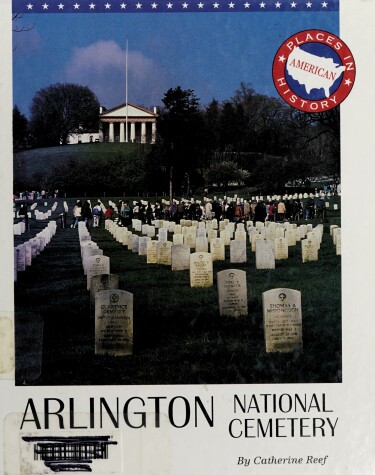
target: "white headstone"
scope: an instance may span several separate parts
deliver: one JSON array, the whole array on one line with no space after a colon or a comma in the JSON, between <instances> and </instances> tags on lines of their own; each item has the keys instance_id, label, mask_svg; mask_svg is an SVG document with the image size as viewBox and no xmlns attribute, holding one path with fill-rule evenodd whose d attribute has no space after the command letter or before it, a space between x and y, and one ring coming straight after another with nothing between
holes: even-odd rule
<instances>
[{"instance_id":1,"label":"white headstone","mask_svg":"<svg viewBox=\"0 0 375 475\"><path fill-rule=\"evenodd\" d=\"M174 227L174 234L182 234L182 228L181 224L176 224Z\"/></svg>"},{"instance_id":2,"label":"white headstone","mask_svg":"<svg viewBox=\"0 0 375 475\"><path fill-rule=\"evenodd\" d=\"M333 244L337 245L336 244L338 235L339 236L341 236L341 228L337 227L338 228L333 228L332 231L332 236Z\"/></svg>"},{"instance_id":3,"label":"white headstone","mask_svg":"<svg viewBox=\"0 0 375 475\"><path fill-rule=\"evenodd\" d=\"M275 238L274 241L274 251L275 259L277 260L288 259L288 244L286 238Z\"/></svg>"},{"instance_id":4,"label":"white headstone","mask_svg":"<svg viewBox=\"0 0 375 475\"><path fill-rule=\"evenodd\" d=\"M132 234L131 239L131 249L133 253L138 253L139 249L139 236L135 234Z\"/></svg>"},{"instance_id":5,"label":"white headstone","mask_svg":"<svg viewBox=\"0 0 375 475\"><path fill-rule=\"evenodd\" d=\"M246 275L245 271L234 269L227 269L229 270L224 270L217 273L217 281L219 305L219 311L221 316L238 317L244 315L248 315L247 288Z\"/></svg>"},{"instance_id":6,"label":"white headstone","mask_svg":"<svg viewBox=\"0 0 375 475\"><path fill-rule=\"evenodd\" d=\"M110 274L110 258L106 256L99 255L90 256L87 260L86 270L87 276L87 290L90 290L90 284L91 278L95 275L106 274Z\"/></svg>"},{"instance_id":7,"label":"white headstone","mask_svg":"<svg viewBox=\"0 0 375 475\"><path fill-rule=\"evenodd\" d=\"M273 242L269 241L258 241L257 243L255 256L256 260L256 269L275 269L275 258L273 246Z\"/></svg>"},{"instance_id":8,"label":"white headstone","mask_svg":"<svg viewBox=\"0 0 375 475\"><path fill-rule=\"evenodd\" d=\"M293 229L287 229L285 233L285 237L287 241L289 247L290 246L295 246L296 244L296 239L295 230Z\"/></svg>"},{"instance_id":9,"label":"white headstone","mask_svg":"<svg viewBox=\"0 0 375 475\"><path fill-rule=\"evenodd\" d=\"M132 225L133 229L137 232L141 232L142 230L142 221L138 219L133 219L132 221Z\"/></svg>"},{"instance_id":10,"label":"white headstone","mask_svg":"<svg viewBox=\"0 0 375 475\"><path fill-rule=\"evenodd\" d=\"M173 238L173 245L179 245L184 244L184 236L181 234L174 234L172 240Z\"/></svg>"},{"instance_id":11,"label":"white headstone","mask_svg":"<svg viewBox=\"0 0 375 475\"><path fill-rule=\"evenodd\" d=\"M159 242L163 242L167 241L168 237L168 232L166 228L159 228L158 233L158 240Z\"/></svg>"},{"instance_id":12,"label":"white headstone","mask_svg":"<svg viewBox=\"0 0 375 475\"><path fill-rule=\"evenodd\" d=\"M300 226L299 227L300 239L302 239L306 237L307 233L307 225L302 225Z\"/></svg>"},{"instance_id":13,"label":"white headstone","mask_svg":"<svg viewBox=\"0 0 375 475\"><path fill-rule=\"evenodd\" d=\"M245 231L241 229L237 230L236 229L234 239L237 240L247 240L247 236Z\"/></svg>"},{"instance_id":14,"label":"white headstone","mask_svg":"<svg viewBox=\"0 0 375 475\"><path fill-rule=\"evenodd\" d=\"M195 249L196 242L196 238L195 234L189 233L187 233L184 237L184 244L189 246L191 249Z\"/></svg>"},{"instance_id":15,"label":"white headstone","mask_svg":"<svg viewBox=\"0 0 375 475\"><path fill-rule=\"evenodd\" d=\"M317 261L318 259L318 249L315 240L311 239L304 239L301 241L302 251L302 261L303 263L311 261Z\"/></svg>"},{"instance_id":16,"label":"white headstone","mask_svg":"<svg viewBox=\"0 0 375 475\"><path fill-rule=\"evenodd\" d=\"M112 289L107 290L102 290L96 293L95 298L95 354L100 355L111 355L120 356L131 355L133 352L133 294L122 290Z\"/></svg>"},{"instance_id":17,"label":"white headstone","mask_svg":"<svg viewBox=\"0 0 375 475\"><path fill-rule=\"evenodd\" d=\"M232 240L230 243L230 263L245 263L247 260L246 244L246 240L239 240L235 239L237 240Z\"/></svg>"},{"instance_id":18,"label":"white headstone","mask_svg":"<svg viewBox=\"0 0 375 475\"><path fill-rule=\"evenodd\" d=\"M206 236L196 237L195 248L196 252L208 252L208 240Z\"/></svg>"},{"instance_id":19,"label":"white headstone","mask_svg":"<svg viewBox=\"0 0 375 475\"><path fill-rule=\"evenodd\" d=\"M341 237L341 233L337 235L336 240L336 255L341 256L341 242L342 238Z\"/></svg>"},{"instance_id":20,"label":"white headstone","mask_svg":"<svg viewBox=\"0 0 375 475\"><path fill-rule=\"evenodd\" d=\"M213 285L213 266L211 254L207 253L194 253L190 255L190 287L208 287Z\"/></svg>"},{"instance_id":21,"label":"white headstone","mask_svg":"<svg viewBox=\"0 0 375 475\"><path fill-rule=\"evenodd\" d=\"M293 352L291 351L302 349L303 345L302 338L302 321L301 292L296 290L284 288L280 288L267 291L262 294L263 314L264 331L266 352Z\"/></svg>"},{"instance_id":22,"label":"white headstone","mask_svg":"<svg viewBox=\"0 0 375 475\"><path fill-rule=\"evenodd\" d=\"M155 226L151 225L148 225L148 227L147 236L152 238L155 237L155 230L156 230Z\"/></svg>"},{"instance_id":23,"label":"white headstone","mask_svg":"<svg viewBox=\"0 0 375 475\"><path fill-rule=\"evenodd\" d=\"M119 276L114 274L99 274L101 275L96 275L91 278L90 287L90 305L94 310L95 304L95 296L97 292L104 290L115 289L119 289Z\"/></svg>"},{"instance_id":24,"label":"white headstone","mask_svg":"<svg viewBox=\"0 0 375 475\"><path fill-rule=\"evenodd\" d=\"M164 265L171 266L171 253L172 243L169 241L160 241L158 244L158 259L157 263L161 265Z\"/></svg>"},{"instance_id":25,"label":"white headstone","mask_svg":"<svg viewBox=\"0 0 375 475\"><path fill-rule=\"evenodd\" d=\"M216 239L217 237L217 230L213 230L215 229L208 231L207 236L208 242L210 243L212 239Z\"/></svg>"},{"instance_id":26,"label":"white headstone","mask_svg":"<svg viewBox=\"0 0 375 475\"><path fill-rule=\"evenodd\" d=\"M87 247L83 248L82 263L83 268L84 270L84 274L87 275L87 271L88 259L93 256L102 256L103 254L103 250L99 249L96 245L96 247Z\"/></svg>"},{"instance_id":27,"label":"white headstone","mask_svg":"<svg viewBox=\"0 0 375 475\"><path fill-rule=\"evenodd\" d=\"M157 264L158 260L158 241L154 240L152 240L147 243L147 264Z\"/></svg>"},{"instance_id":28,"label":"white headstone","mask_svg":"<svg viewBox=\"0 0 375 475\"><path fill-rule=\"evenodd\" d=\"M256 233L257 234L251 234L251 251L254 252L256 251L256 246L258 241L263 240L264 240L264 236L260 234Z\"/></svg>"},{"instance_id":29,"label":"white headstone","mask_svg":"<svg viewBox=\"0 0 375 475\"><path fill-rule=\"evenodd\" d=\"M16 267L18 272L21 272L26 270L26 253L24 245L21 244L16 247L15 250Z\"/></svg>"},{"instance_id":30,"label":"white headstone","mask_svg":"<svg viewBox=\"0 0 375 475\"><path fill-rule=\"evenodd\" d=\"M16 235L21 235L22 233L21 223L17 223L13 225L13 234Z\"/></svg>"},{"instance_id":31,"label":"white headstone","mask_svg":"<svg viewBox=\"0 0 375 475\"><path fill-rule=\"evenodd\" d=\"M178 245L173 245L171 249L171 261L172 271L188 270L190 267L190 246L183 244Z\"/></svg>"},{"instance_id":32,"label":"white headstone","mask_svg":"<svg viewBox=\"0 0 375 475\"><path fill-rule=\"evenodd\" d=\"M210 253L213 261L220 260L225 260L225 246L223 240L220 238L214 238L216 239L211 239L210 244Z\"/></svg>"},{"instance_id":33,"label":"white headstone","mask_svg":"<svg viewBox=\"0 0 375 475\"><path fill-rule=\"evenodd\" d=\"M151 242L151 238L147 236L141 236L143 237L139 237L138 244L138 252L139 256L147 256L147 244L150 240Z\"/></svg>"}]
</instances>

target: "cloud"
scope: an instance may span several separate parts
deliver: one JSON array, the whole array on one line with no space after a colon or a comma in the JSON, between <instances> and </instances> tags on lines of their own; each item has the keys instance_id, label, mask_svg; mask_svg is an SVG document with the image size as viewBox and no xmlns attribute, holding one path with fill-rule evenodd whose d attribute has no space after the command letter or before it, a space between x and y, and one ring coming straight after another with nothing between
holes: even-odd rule
<instances>
[{"instance_id":1,"label":"cloud","mask_svg":"<svg viewBox=\"0 0 375 475\"><path fill-rule=\"evenodd\" d=\"M66 81L88 86L97 96L101 104L107 107L113 107L125 101L125 68L126 52L114 40L101 40L87 46L74 49L71 59L65 64L64 73ZM166 74L153 59L147 57L142 52L128 50L128 100L144 106L156 105L161 103L161 99L169 86L166 86Z\"/></svg>"}]
</instances>

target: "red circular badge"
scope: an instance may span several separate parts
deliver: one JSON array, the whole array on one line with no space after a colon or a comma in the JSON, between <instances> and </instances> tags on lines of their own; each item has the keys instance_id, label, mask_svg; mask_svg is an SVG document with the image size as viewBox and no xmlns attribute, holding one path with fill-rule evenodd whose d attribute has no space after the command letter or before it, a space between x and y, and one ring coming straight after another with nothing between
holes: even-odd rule
<instances>
[{"instance_id":1,"label":"red circular badge","mask_svg":"<svg viewBox=\"0 0 375 475\"><path fill-rule=\"evenodd\" d=\"M354 84L356 71L354 59L348 47L340 38L333 34L322 30L306 30L297 33L288 38L279 48L274 58L272 71L274 84L279 94L289 105L302 111L310 113L317 112L323 112L338 106L349 94Z\"/></svg>"}]
</instances>

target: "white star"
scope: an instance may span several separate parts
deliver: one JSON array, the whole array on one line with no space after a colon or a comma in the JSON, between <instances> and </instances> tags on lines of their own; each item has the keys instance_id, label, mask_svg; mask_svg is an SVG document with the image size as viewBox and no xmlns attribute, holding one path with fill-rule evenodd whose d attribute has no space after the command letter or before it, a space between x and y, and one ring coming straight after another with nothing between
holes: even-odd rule
<instances>
[{"instance_id":1,"label":"white star","mask_svg":"<svg viewBox=\"0 0 375 475\"><path fill-rule=\"evenodd\" d=\"M138 3L137 2L136 7L137 9L141 9L142 8L142 4Z\"/></svg>"},{"instance_id":2,"label":"white star","mask_svg":"<svg viewBox=\"0 0 375 475\"><path fill-rule=\"evenodd\" d=\"M80 5L77 3L73 5L74 7L74 9L79 9Z\"/></svg>"},{"instance_id":3,"label":"white star","mask_svg":"<svg viewBox=\"0 0 375 475\"><path fill-rule=\"evenodd\" d=\"M296 8L296 5L298 5L294 2L293 2L290 4L292 8Z\"/></svg>"},{"instance_id":4,"label":"white star","mask_svg":"<svg viewBox=\"0 0 375 475\"><path fill-rule=\"evenodd\" d=\"M229 5L228 3L229 8L233 9L235 5L232 1Z\"/></svg>"},{"instance_id":5,"label":"white star","mask_svg":"<svg viewBox=\"0 0 375 475\"><path fill-rule=\"evenodd\" d=\"M28 10L30 10L34 7L33 6L32 4L28 4L27 6Z\"/></svg>"},{"instance_id":6,"label":"white star","mask_svg":"<svg viewBox=\"0 0 375 475\"><path fill-rule=\"evenodd\" d=\"M45 4L42 5L44 10L47 10L49 6L49 5L45 3Z\"/></svg>"},{"instance_id":7,"label":"white star","mask_svg":"<svg viewBox=\"0 0 375 475\"><path fill-rule=\"evenodd\" d=\"M91 3L89 6L91 11L92 8L93 9L95 9L95 4Z\"/></svg>"},{"instance_id":8,"label":"white star","mask_svg":"<svg viewBox=\"0 0 375 475\"><path fill-rule=\"evenodd\" d=\"M110 9L111 8L111 4L107 3L106 2L105 7L106 9Z\"/></svg>"},{"instance_id":9,"label":"white star","mask_svg":"<svg viewBox=\"0 0 375 475\"><path fill-rule=\"evenodd\" d=\"M280 2L276 2L275 5L276 8L280 8L281 4Z\"/></svg>"},{"instance_id":10,"label":"white star","mask_svg":"<svg viewBox=\"0 0 375 475\"><path fill-rule=\"evenodd\" d=\"M157 4L154 2L152 5L151 3L152 9L156 9L157 8Z\"/></svg>"},{"instance_id":11,"label":"white star","mask_svg":"<svg viewBox=\"0 0 375 475\"><path fill-rule=\"evenodd\" d=\"M183 9L187 9L188 8L188 4L185 2L183 5L182 3Z\"/></svg>"},{"instance_id":12,"label":"white star","mask_svg":"<svg viewBox=\"0 0 375 475\"><path fill-rule=\"evenodd\" d=\"M265 4L266 3L262 2L259 4L260 8L265 8Z\"/></svg>"},{"instance_id":13,"label":"white star","mask_svg":"<svg viewBox=\"0 0 375 475\"><path fill-rule=\"evenodd\" d=\"M167 5L168 10L169 9L172 9L173 5L173 4L169 2Z\"/></svg>"},{"instance_id":14,"label":"white star","mask_svg":"<svg viewBox=\"0 0 375 475\"><path fill-rule=\"evenodd\" d=\"M58 6L59 10L62 10L64 7L64 5L60 3Z\"/></svg>"},{"instance_id":15,"label":"white star","mask_svg":"<svg viewBox=\"0 0 375 475\"><path fill-rule=\"evenodd\" d=\"M346 85L350 86L352 83L353 82L349 79L345 80L345 85Z\"/></svg>"},{"instance_id":16,"label":"white star","mask_svg":"<svg viewBox=\"0 0 375 475\"><path fill-rule=\"evenodd\" d=\"M324 2L321 4L323 8L327 8L328 4L327 2Z\"/></svg>"},{"instance_id":17,"label":"white star","mask_svg":"<svg viewBox=\"0 0 375 475\"><path fill-rule=\"evenodd\" d=\"M123 3L119 6L121 6L121 9L126 9L126 6L128 6L124 3Z\"/></svg>"},{"instance_id":18,"label":"white star","mask_svg":"<svg viewBox=\"0 0 375 475\"><path fill-rule=\"evenodd\" d=\"M249 8L250 7L250 3L246 2L244 5L245 8Z\"/></svg>"},{"instance_id":19,"label":"white star","mask_svg":"<svg viewBox=\"0 0 375 475\"><path fill-rule=\"evenodd\" d=\"M198 8L202 9L204 5L204 4L200 2L198 5Z\"/></svg>"},{"instance_id":20,"label":"white star","mask_svg":"<svg viewBox=\"0 0 375 475\"><path fill-rule=\"evenodd\" d=\"M284 56L284 55L280 56L279 57L279 62L280 62L284 63L286 59Z\"/></svg>"},{"instance_id":21,"label":"white star","mask_svg":"<svg viewBox=\"0 0 375 475\"><path fill-rule=\"evenodd\" d=\"M306 4L307 8L311 8L312 4L311 2L307 2Z\"/></svg>"}]
</instances>

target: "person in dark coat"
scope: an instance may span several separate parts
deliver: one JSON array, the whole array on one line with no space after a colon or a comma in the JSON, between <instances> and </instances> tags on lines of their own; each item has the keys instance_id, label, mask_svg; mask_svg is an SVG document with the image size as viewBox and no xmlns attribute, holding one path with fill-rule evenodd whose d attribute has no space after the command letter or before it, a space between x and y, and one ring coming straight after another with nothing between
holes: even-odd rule
<instances>
[{"instance_id":1,"label":"person in dark coat","mask_svg":"<svg viewBox=\"0 0 375 475\"><path fill-rule=\"evenodd\" d=\"M93 222L93 216L91 206L89 201L87 199L83 204L82 206L81 215L85 222L87 226L87 227L91 227Z\"/></svg>"},{"instance_id":2,"label":"person in dark coat","mask_svg":"<svg viewBox=\"0 0 375 475\"><path fill-rule=\"evenodd\" d=\"M260 222L265 222L265 220L267 216L267 209L265 204L261 199L257 204L255 208L255 212L254 217L255 222L259 221Z\"/></svg>"}]
</instances>

